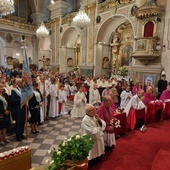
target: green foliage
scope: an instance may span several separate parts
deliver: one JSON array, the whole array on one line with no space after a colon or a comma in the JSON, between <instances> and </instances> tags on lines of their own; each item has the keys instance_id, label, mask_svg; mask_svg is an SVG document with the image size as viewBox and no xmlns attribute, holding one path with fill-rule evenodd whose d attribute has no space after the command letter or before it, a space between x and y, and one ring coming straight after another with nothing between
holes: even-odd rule
<instances>
[{"instance_id":1,"label":"green foliage","mask_svg":"<svg viewBox=\"0 0 170 170\"><path fill-rule=\"evenodd\" d=\"M118 70L118 75L123 76L124 77L128 75L128 69L124 66L122 67Z\"/></svg>"},{"instance_id":2,"label":"green foliage","mask_svg":"<svg viewBox=\"0 0 170 170\"><path fill-rule=\"evenodd\" d=\"M52 162L48 168L48 170L54 170L60 167L62 163L66 160L72 160L74 161L79 160L83 160L87 157L89 152L92 148L94 143L89 135L85 134L81 135L77 134L61 142L58 146L57 150L54 148L53 147L52 154Z\"/></svg>"}]
</instances>

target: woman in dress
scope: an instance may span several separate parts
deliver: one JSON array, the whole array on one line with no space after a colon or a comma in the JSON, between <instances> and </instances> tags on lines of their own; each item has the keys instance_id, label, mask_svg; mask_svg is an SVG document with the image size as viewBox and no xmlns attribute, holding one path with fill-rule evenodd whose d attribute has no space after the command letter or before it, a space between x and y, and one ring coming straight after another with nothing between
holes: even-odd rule
<instances>
[{"instance_id":1,"label":"woman in dress","mask_svg":"<svg viewBox=\"0 0 170 170\"><path fill-rule=\"evenodd\" d=\"M8 122L9 122L10 106L9 98L7 94L5 93L4 92L4 85L0 83L0 144L3 145L4 143L8 143L9 142L6 138L6 130L9 124Z\"/></svg>"},{"instance_id":2,"label":"woman in dress","mask_svg":"<svg viewBox=\"0 0 170 170\"><path fill-rule=\"evenodd\" d=\"M31 99L29 101L29 108L31 116L31 119L29 121L31 124L31 133L34 134L39 133L39 131L37 129L37 123L40 122L40 106L41 108L43 104L42 101L43 103L43 98L41 93L39 89L38 88L38 84L35 80L33 83L33 95Z\"/></svg>"}]
</instances>

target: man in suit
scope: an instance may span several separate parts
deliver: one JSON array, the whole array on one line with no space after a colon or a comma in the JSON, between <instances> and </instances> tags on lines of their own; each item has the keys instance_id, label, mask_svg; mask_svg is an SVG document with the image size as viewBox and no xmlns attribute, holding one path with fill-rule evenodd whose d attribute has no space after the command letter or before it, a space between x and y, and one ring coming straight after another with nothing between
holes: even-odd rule
<instances>
[{"instance_id":1,"label":"man in suit","mask_svg":"<svg viewBox=\"0 0 170 170\"><path fill-rule=\"evenodd\" d=\"M16 121L15 127L16 139L17 141L21 141L22 139L26 139L26 137L22 134L24 133L25 117L25 104L21 109L21 89L20 89L22 85L22 80L21 78L17 78L12 84L13 84L13 88L11 92L11 111L13 119Z\"/></svg>"},{"instance_id":2,"label":"man in suit","mask_svg":"<svg viewBox=\"0 0 170 170\"><path fill-rule=\"evenodd\" d=\"M161 79L158 81L158 97L159 99L161 95L164 90L166 90L168 83L166 79L166 75L163 71Z\"/></svg>"}]
</instances>

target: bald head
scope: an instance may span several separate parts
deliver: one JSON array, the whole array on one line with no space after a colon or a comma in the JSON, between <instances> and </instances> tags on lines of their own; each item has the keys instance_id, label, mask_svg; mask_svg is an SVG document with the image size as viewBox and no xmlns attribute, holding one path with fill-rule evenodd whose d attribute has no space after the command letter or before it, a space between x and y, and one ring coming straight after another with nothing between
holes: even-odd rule
<instances>
[{"instance_id":1,"label":"bald head","mask_svg":"<svg viewBox=\"0 0 170 170\"><path fill-rule=\"evenodd\" d=\"M96 112L96 111L95 107L91 104L86 104L85 109L87 115L91 116L95 116Z\"/></svg>"},{"instance_id":2,"label":"bald head","mask_svg":"<svg viewBox=\"0 0 170 170\"><path fill-rule=\"evenodd\" d=\"M141 97L144 95L145 91L143 89L138 91L138 96Z\"/></svg>"},{"instance_id":3,"label":"bald head","mask_svg":"<svg viewBox=\"0 0 170 170\"><path fill-rule=\"evenodd\" d=\"M111 106L112 102L112 99L110 95L105 95L103 98L104 105L107 107Z\"/></svg>"},{"instance_id":4,"label":"bald head","mask_svg":"<svg viewBox=\"0 0 170 170\"><path fill-rule=\"evenodd\" d=\"M170 92L170 85L167 86L167 91Z\"/></svg>"}]
</instances>

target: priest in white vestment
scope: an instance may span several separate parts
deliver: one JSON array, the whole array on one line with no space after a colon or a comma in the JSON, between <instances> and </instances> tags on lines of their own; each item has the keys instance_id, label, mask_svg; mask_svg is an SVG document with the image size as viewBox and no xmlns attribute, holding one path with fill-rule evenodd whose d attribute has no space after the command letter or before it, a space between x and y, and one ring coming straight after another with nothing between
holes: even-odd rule
<instances>
[{"instance_id":1,"label":"priest in white vestment","mask_svg":"<svg viewBox=\"0 0 170 170\"><path fill-rule=\"evenodd\" d=\"M137 91L139 92L131 98L124 110L125 114L126 112L126 117L128 117L130 109L132 108L136 110L141 110L145 108L146 107L144 103L143 104L144 96L143 98L145 91L143 90L139 90L141 91Z\"/></svg>"},{"instance_id":2,"label":"priest in white vestment","mask_svg":"<svg viewBox=\"0 0 170 170\"><path fill-rule=\"evenodd\" d=\"M96 161L97 162L101 160L101 156L105 153L104 140L104 131L106 127L106 122L99 118L99 117L96 113L96 108L91 104L87 104L85 107L86 114L82 120L81 128L84 133L90 135L94 143L93 148L90 150L88 158L89 162L89 165L92 164Z\"/></svg>"},{"instance_id":3,"label":"priest in white vestment","mask_svg":"<svg viewBox=\"0 0 170 170\"><path fill-rule=\"evenodd\" d=\"M91 89L89 96L89 103L91 104L96 108L98 108L100 105L101 101L101 97L98 89L97 88L97 84L95 84L93 85L93 89Z\"/></svg>"},{"instance_id":4,"label":"priest in white vestment","mask_svg":"<svg viewBox=\"0 0 170 170\"><path fill-rule=\"evenodd\" d=\"M86 102L87 100L85 95L83 91L82 93L82 87L80 87L78 92L75 94L74 99L74 103L73 110L71 112L71 117L76 118L80 117L84 117L86 113L85 112L85 108L84 108L86 104Z\"/></svg>"},{"instance_id":5,"label":"priest in white vestment","mask_svg":"<svg viewBox=\"0 0 170 170\"><path fill-rule=\"evenodd\" d=\"M131 91L130 90L130 86L127 86L125 90L122 91L120 96L121 100L120 105L121 109L125 109L125 108L129 102L132 97L133 96Z\"/></svg>"}]
</instances>

